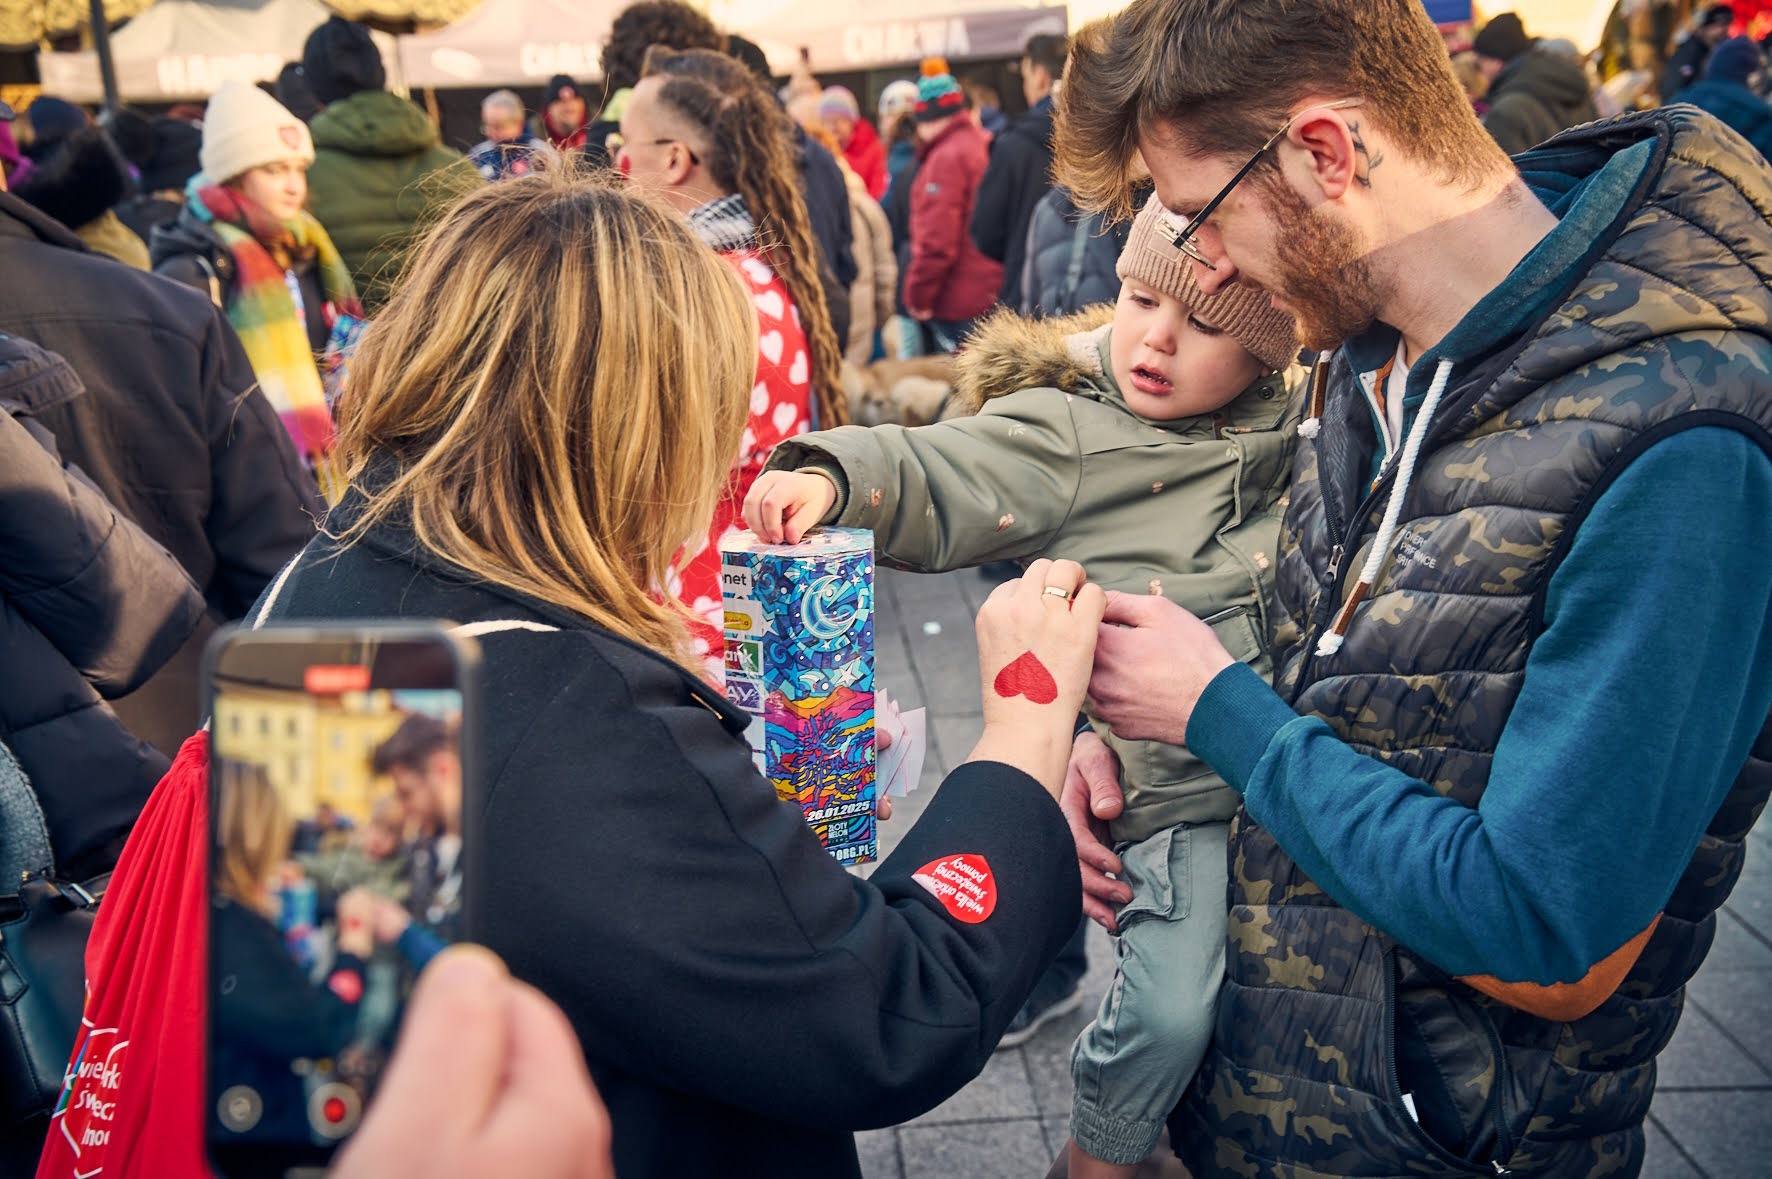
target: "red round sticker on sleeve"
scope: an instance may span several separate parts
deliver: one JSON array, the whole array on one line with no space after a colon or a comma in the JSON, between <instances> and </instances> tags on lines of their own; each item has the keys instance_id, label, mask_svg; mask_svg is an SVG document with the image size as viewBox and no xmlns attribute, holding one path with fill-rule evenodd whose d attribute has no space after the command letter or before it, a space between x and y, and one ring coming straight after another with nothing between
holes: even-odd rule
<instances>
[{"instance_id":1,"label":"red round sticker on sleeve","mask_svg":"<svg viewBox=\"0 0 1772 1179\"><path fill-rule=\"evenodd\" d=\"M965 923L979 924L991 915L997 902L997 890L993 875L984 857L976 854L960 854L930 862L913 875L913 879L938 899L951 916Z\"/></svg>"},{"instance_id":2,"label":"red round sticker on sleeve","mask_svg":"<svg viewBox=\"0 0 1772 1179\"><path fill-rule=\"evenodd\" d=\"M365 988L362 978L356 971L348 969L336 971L328 980L327 985L343 1002L350 1004L358 1003L362 998Z\"/></svg>"}]
</instances>

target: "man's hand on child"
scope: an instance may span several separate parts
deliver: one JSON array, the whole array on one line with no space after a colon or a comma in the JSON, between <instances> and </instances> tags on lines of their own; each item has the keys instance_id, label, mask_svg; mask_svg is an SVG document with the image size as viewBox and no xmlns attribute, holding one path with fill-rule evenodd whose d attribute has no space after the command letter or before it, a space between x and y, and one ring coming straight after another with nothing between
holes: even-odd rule
<instances>
[{"instance_id":1,"label":"man's hand on child","mask_svg":"<svg viewBox=\"0 0 1772 1179\"><path fill-rule=\"evenodd\" d=\"M1131 888L1108 874L1122 872L1122 863L1107 844L1106 821L1118 816L1124 808L1123 794L1119 782L1119 764L1116 755L1094 732L1086 731L1075 737L1059 804L1075 841L1084 890L1083 912L1110 932L1117 932L1117 908L1131 899Z\"/></svg>"},{"instance_id":2,"label":"man's hand on child","mask_svg":"<svg viewBox=\"0 0 1772 1179\"><path fill-rule=\"evenodd\" d=\"M819 523L836 500L836 487L828 477L815 471L768 471L757 477L742 507L746 526L767 543L798 543L809 528Z\"/></svg>"},{"instance_id":3,"label":"man's hand on child","mask_svg":"<svg viewBox=\"0 0 1772 1179\"><path fill-rule=\"evenodd\" d=\"M1187 728L1194 706L1213 677L1235 662L1207 624L1167 598L1114 592L1108 595L1088 692L1097 716L1108 723L1115 736L1136 740L1155 740L1178 746L1185 745Z\"/></svg>"}]
</instances>

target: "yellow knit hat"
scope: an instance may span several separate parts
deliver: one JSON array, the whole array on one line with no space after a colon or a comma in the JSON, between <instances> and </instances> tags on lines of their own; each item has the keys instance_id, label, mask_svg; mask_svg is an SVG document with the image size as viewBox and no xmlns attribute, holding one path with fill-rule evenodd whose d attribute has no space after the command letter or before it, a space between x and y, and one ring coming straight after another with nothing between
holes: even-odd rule
<instances>
[{"instance_id":1,"label":"yellow knit hat","mask_svg":"<svg viewBox=\"0 0 1772 1179\"><path fill-rule=\"evenodd\" d=\"M1182 302L1205 322L1229 334L1271 371L1283 369L1295 361L1300 348L1293 316L1273 308L1267 290L1240 279L1213 295L1204 294L1194 278L1195 263L1175 247L1173 232L1182 223L1152 195L1137 216L1115 271L1121 279L1131 279Z\"/></svg>"}]
</instances>

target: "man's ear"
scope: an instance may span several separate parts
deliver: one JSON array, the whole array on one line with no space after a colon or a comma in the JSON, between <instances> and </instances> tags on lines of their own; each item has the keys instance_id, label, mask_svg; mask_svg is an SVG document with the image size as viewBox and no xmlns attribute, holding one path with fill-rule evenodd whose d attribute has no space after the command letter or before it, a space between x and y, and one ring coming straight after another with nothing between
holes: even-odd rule
<instances>
[{"instance_id":1,"label":"man's ear","mask_svg":"<svg viewBox=\"0 0 1772 1179\"><path fill-rule=\"evenodd\" d=\"M674 142L669 145L665 171L668 184L673 187L681 185L685 182L694 168L689 149L682 143Z\"/></svg>"},{"instance_id":2,"label":"man's ear","mask_svg":"<svg viewBox=\"0 0 1772 1179\"><path fill-rule=\"evenodd\" d=\"M1294 161L1303 160L1310 182L1316 185L1326 200L1339 201L1353 185L1370 187L1370 169L1376 158L1369 151L1362 125L1363 112L1358 109L1338 111L1318 107L1306 109L1289 130L1284 145L1293 148Z\"/></svg>"}]
</instances>

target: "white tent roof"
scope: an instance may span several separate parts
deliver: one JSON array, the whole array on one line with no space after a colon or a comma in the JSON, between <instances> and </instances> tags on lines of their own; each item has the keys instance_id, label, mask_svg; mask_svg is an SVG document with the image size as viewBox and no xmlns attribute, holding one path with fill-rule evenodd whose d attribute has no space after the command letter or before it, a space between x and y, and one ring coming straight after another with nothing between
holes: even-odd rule
<instances>
[{"instance_id":1,"label":"white tent roof","mask_svg":"<svg viewBox=\"0 0 1772 1179\"><path fill-rule=\"evenodd\" d=\"M1067 13L1065 5L1039 6L1041 0L896 0L888 6L873 0L712 0L708 10L715 23L759 43L777 74L789 74L803 46L809 51L813 73L861 70L897 65L912 66L924 56L943 56L954 62L1019 56L1028 38L1038 33L1066 33Z\"/></svg>"},{"instance_id":2,"label":"white tent roof","mask_svg":"<svg viewBox=\"0 0 1772 1179\"><path fill-rule=\"evenodd\" d=\"M161 0L110 37L121 96L127 100L166 101L207 98L226 80L273 81L284 64L299 60L307 35L332 14L317 0ZM38 53L38 64L44 91L77 102L93 102L103 97L97 58L94 52ZM377 33L385 58L392 57L391 39Z\"/></svg>"},{"instance_id":3,"label":"white tent roof","mask_svg":"<svg viewBox=\"0 0 1772 1179\"><path fill-rule=\"evenodd\" d=\"M601 75L601 52L614 18L628 0L486 0L458 22L434 32L397 38L403 77L409 87L478 87L519 86L539 88L554 74L567 74L582 83Z\"/></svg>"}]
</instances>

